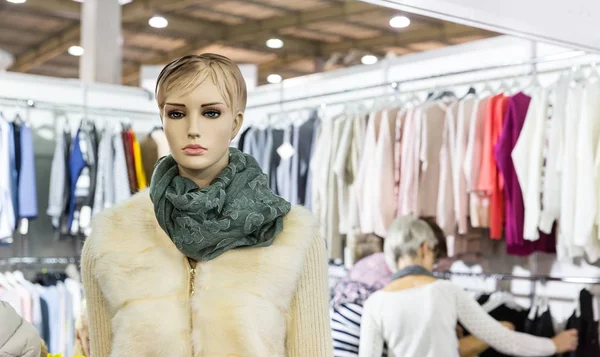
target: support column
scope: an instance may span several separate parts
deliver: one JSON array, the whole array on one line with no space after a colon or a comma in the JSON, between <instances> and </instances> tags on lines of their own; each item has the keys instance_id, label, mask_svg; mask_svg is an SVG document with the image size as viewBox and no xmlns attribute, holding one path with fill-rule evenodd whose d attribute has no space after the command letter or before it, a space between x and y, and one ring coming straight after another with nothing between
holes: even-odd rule
<instances>
[{"instance_id":1,"label":"support column","mask_svg":"<svg viewBox=\"0 0 600 357\"><path fill-rule=\"evenodd\" d=\"M84 49L84 53L80 61L80 78L83 82L88 83L101 82L99 83L121 84L122 58L121 13L121 7L118 0L86 0L82 3L81 26L81 45Z\"/></svg>"}]
</instances>

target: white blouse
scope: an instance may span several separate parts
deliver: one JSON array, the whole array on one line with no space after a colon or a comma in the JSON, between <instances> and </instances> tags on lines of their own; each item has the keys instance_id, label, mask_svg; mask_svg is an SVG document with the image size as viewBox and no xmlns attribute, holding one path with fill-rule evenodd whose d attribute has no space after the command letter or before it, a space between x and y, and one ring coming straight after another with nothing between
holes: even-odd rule
<instances>
[{"instance_id":1,"label":"white blouse","mask_svg":"<svg viewBox=\"0 0 600 357\"><path fill-rule=\"evenodd\" d=\"M457 320L474 335L501 353L517 356L549 356L555 354L555 346L551 339L538 337L509 330L495 320L464 290L448 281L440 280L433 283L410 289L394 292L377 291L366 301L361 322L361 335L359 357L380 357L386 340L390 357L440 357L459 356L459 346L456 334Z\"/></svg>"}]
</instances>

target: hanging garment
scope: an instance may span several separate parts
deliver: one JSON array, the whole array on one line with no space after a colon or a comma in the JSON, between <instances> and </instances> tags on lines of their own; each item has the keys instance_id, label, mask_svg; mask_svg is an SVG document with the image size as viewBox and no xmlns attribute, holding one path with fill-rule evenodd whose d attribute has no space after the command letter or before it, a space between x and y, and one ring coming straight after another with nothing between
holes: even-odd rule
<instances>
[{"instance_id":1,"label":"hanging garment","mask_svg":"<svg viewBox=\"0 0 600 357\"><path fill-rule=\"evenodd\" d=\"M353 182L356 169L353 165L351 158L354 153L351 151L353 140L354 117L350 116L344 120L339 144L333 164L333 170L337 184L338 193L337 193L339 213L339 230L340 234L348 234L351 230L349 224L350 212L349 199L351 186Z\"/></svg>"},{"instance_id":2,"label":"hanging garment","mask_svg":"<svg viewBox=\"0 0 600 357\"><path fill-rule=\"evenodd\" d=\"M599 323L598 318L595 314L594 304L596 303L593 295L584 288L580 293L579 298L578 311L574 312L572 316L568 319L566 329L576 329L578 332L578 347L576 351L565 354L565 357L577 357L600 356L599 332L598 329Z\"/></svg>"},{"instance_id":3,"label":"hanging garment","mask_svg":"<svg viewBox=\"0 0 600 357\"><path fill-rule=\"evenodd\" d=\"M116 204L125 200L131 196L130 183L128 171L127 158L125 150L125 144L123 140L122 130L116 126L112 128L114 159L113 169L114 175L114 203Z\"/></svg>"},{"instance_id":4,"label":"hanging garment","mask_svg":"<svg viewBox=\"0 0 600 357\"><path fill-rule=\"evenodd\" d=\"M555 238L551 235L541 234L539 239L535 241L525 240L523 236L524 229L525 207L520 182L526 182L525 188L539 194L539 186L534 184L539 181L541 173L541 162L530 160L522 150L526 150L527 154L531 155L535 148L531 146L527 147L528 140L533 140L530 133L522 131L528 120L534 119L528 123L533 132L536 125L536 116L544 116L538 112L543 111L545 100L541 97L536 96L533 105L529 110L531 98L521 92L510 98L503 128L495 149L495 156L497 165L504 183L506 228L505 232L507 253L515 255L528 255L535 251L551 252L555 250ZM537 223L532 226L537 230ZM517 146L520 142L522 146Z\"/></svg>"},{"instance_id":5,"label":"hanging garment","mask_svg":"<svg viewBox=\"0 0 600 357\"><path fill-rule=\"evenodd\" d=\"M389 228L392 223L395 216L396 208L396 199L392 192L394 192L394 138L396 122L396 118L399 114L399 110L385 110L382 114L379 133L373 159L374 163L371 181L368 185L373 185L374 190L372 198L373 202L373 233L381 237L385 237Z\"/></svg>"},{"instance_id":6,"label":"hanging garment","mask_svg":"<svg viewBox=\"0 0 600 357\"><path fill-rule=\"evenodd\" d=\"M321 120L315 120L313 129L313 133L312 142L310 148L310 156L308 160L308 165L306 173L306 190L304 198L305 205L308 209L312 210L313 198L313 177L312 162L317 145L318 140L321 129Z\"/></svg>"},{"instance_id":7,"label":"hanging garment","mask_svg":"<svg viewBox=\"0 0 600 357\"><path fill-rule=\"evenodd\" d=\"M10 149L11 140L10 142L11 130L10 125L0 113L0 241L7 238L11 237L14 231L16 219L11 190L12 192L12 172L10 156L11 148Z\"/></svg>"},{"instance_id":8,"label":"hanging garment","mask_svg":"<svg viewBox=\"0 0 600 357\"><path fill-rule=\"evenodd\" d=\"M475 96L469 96L459 101L456 116L456 136L455 145L452 153L454 157L452 161L452 176L453 190L454 212L454 218L457 224L459 234L465 234L468 230L468 221L469 197L467 179L463 166L466 159L469 136L469 131L473 117L473 113L476 109L479 101Z\"/></svg>"},{"instance_id":9,"label":"hanging garment","mask_svg":"<svg viewBox=\"0 0 600 357\"><path fill-rule=\"evenodd\" d=\"M420 140L418 147L419 169L416 174L418 175L418 193L416 199L418 209L417 213L419 216L430 217L436 216L439 191L439 182L441 166L440 159L440 152L442 147L443 135L443 131L439 128L444 128L447 108L453 103L446 103L439 101L425 104L422 108L421 116L417 120L421 122L420 131L417 125L417 133L420 133Z\"/></svg>"},{"instance_id":10,"label":"hanging garment","mask_svg":"<svg viewBox=\"0 0 600 357\"><path fill-rule=\"evenodd\" d=\"M343 241L339 231L340 223L340 211L338 196L338 182L333 168L340 141L342 134L343 127L346 121L346 117L339 117L334 120L333 127L333 131L329 166L327 180L327 209L326 214L327 218L326 225L326 234L328 245L329 257L333 259L343 258Z\"/></svg>"},{"instance_id":11,"label":"hanging garment","mask_svg":"<svg viewBox=\"0 0 600 357\"><path fill-rule=\"evenodd\" d=\"M511 157L514 164L514 169L524 204L524 212L511 212L510 206L507 206L507 226L509 219L508 215L519 214L524 214L524 217L518 217L524 220L523 233L515 232L519 240L523 238L530 241L535 241L539 239L538 226L541 208L541 180L543 165L543 145L545 138L545 127L547 115L547 89L539 89L533 94L528 110L524 109L527 113L523 121L519 121L514 129L516 135L511 135L518 140L514 143L509 143L511 147L505 146L497 149L500 154L512 149ZM524 106L526 100L522 100ZM514 233L511 233L515 241ZM505 175L505 180L509 179Z\"/></svg>"},{"instance_id":12,"label":"hanging garment","mask_svg":"<svg viewBox=\"0 0 600 357\"><path fill-rule=\"evenodd\" d=\"M574 245L575 220L577 181L577 155L578 129L580 124L583 93L583 88L579 85L569 88L567 97L565 122L569 124L565 126L564 132L565 141L561 151L559 164L561 179L561 187L560 210L557 254L559 259L567 259L582 256L584 253L582 248Z\"/></svg>"},{"instance_id":13,"label":"hanging garment","mask_svg":"<svg viewBox=\"0 0 600 357\"><path fill-rule=\"evenodd\" d=\"M467 183L467 189L469 193L469 214L472 227L489 227L489 199L485 193L478 191L479 176L481 169L482 159L485 122L487 112L490 98L483 98L474 107L471 113L467 146L463 167Z\"/></svg>"},{"instance_id":14,"label":"hanging garment","mask_svg":"<svg viewBox=\"0 0 600 357\"><path fill-rule=\"evenodd\" d=\"M292 186L292 197L296 200L296 204L302 205L306 203L307 179L309 172L311 154L311 150L313 146L314 133L318 119L315 112L311 114L310 118L300 125L294 128L294 141L293 145L296 152L292 159L292 179L296 181Z\"/></svg>"},{"instance_id":15,"label":"hanging garment","mask_svg":"<svg viewBox=\"0 0 600 357\"><path fill-rule=\"evenodd\" d=\"M502 131L505 114L508 106L509 98L502 94L491 97L487 110L484 128L484 136L482 154L481 169L479 179L478 190L484 192L489 198L490 232L490 238L495 239L502 239L504 219L504 196L503 191L504 183L498 171L494 154L494 149Z\"/></svg>"},{"instance_id":16,"label":"hanging garment","mask_svg":"<svg viewBox=\"0 0 600 357\"><path fill-rule=\"evenodd\" d=\"M554 222L559 219L561 208L561 176L562 152L564 143L566 112L566 104L570 82L568 78L563 77L558 83L554 91L554 95L549 100L552 106L551 117L549 124L547 146L547 152L545 156L545 173L543 182L542 209L540 216L539 228L542 232L549 233L553 230ZM559 236L559 245L561 244Z\"/></svg>"},{"instance_id":17,"label":"hanging garment","mask_svg":"<svg viewBox=\"0 0 600 357\"><path fill-rule=\"evenodd\" d=\"M422 110L419 108L415 109L408 109L404 122L402 133L401 149L399 191L396 216L402 216L412 214L417 214L418 206L417 202L418 196L419 160L419 152L421 131L421 116Z\"/></svg>"},{"instance_id":18,"label":"hanging garment","mask_svg":"<svg viewBox=\"0 0 600 357\"><path fill-rule=\"evenodd\" d=\"M136 136L131 130L132 141L132 145L134 160L136 176L136 182L138 190L144 190L147 186L147 182L144 170L143 169L143 165L140 146Z\"/></svg>"},{"instance_id":19,"label":"hanging garment","mask_svg":"<svg viewBox=\"0 0 600 357\"><path fill-rule=\"evenodd\" d=\"M133 155L132 148L129 135L128 130L123 130L121 133L124 150L125 157L126 161L127 175L129 186L130 194L136 193L137 180L135 174L135 167Z\"/></svg>"},{"instance_id":20,"label":"hanging garment","mask_svg":"<svg viewBox=\"0 0 600 357\"><path fill-rule=\"evenodd\" d=\"M447 236L456 234L456 217L454 209L454 193L453 189L454 185L453 181L454 177L453 173L454 167L457 165L455 152L456 148L456 127L457 103L452 103L446 110L442 140L442 146L439 154L440 168L440 176L438 180L438 191L436 219L437 223Z\"/></svg>"},{"instance_id":21,"label":"hanging garment","mask_svg":"<svg viewBox=\"0 0 600 357\"><path fill-rule=\"evenodd\" d=\"M241 151L243 151L244 147L245 140L248 133L251 129L251 127L247 127L247 128L243 130L240 134L237 144L237 148Z\"/></svg>"},{"instance_id":22,"label":"hanging garment","mask_svg":"<svg viewBox=\"0 0 600 357\"><path fill-rule=\"evenodd\" d=\"M402 154L402 144L403 136L402 136L405 124L405 121L407 117L412 110L411 108L403 108L398 114L396 118L395 130L394 137L394 194L396 211L394 212L396 215L400 208L400 189L402 162L403 159Z\"/></svg>"},{"instance_id":23,"label":"hanging garment","mask_svg":"<svg viewBox=\"0 0 600 357\"><path fill-rule=\"evenodd\" d=\"M577 136L577 146L575 159L577 167L575 201L575 213L573 231L573 244L582 248L589 261L595 263L600 257L600 242L596 222L598 215L597 209L600 205L598 199L600 195L600 187L596 186L600 172L600 157L595 157L600 147L599 143L600 135L600 108L597 103L600 96L600 83L587 84L583 91L581 115L579 129Z\"/></svg>"},{"instance_id":24,"label":"hanging garment","mask_svg":"<svg viewBox=\"0 0 600 357\"><path fill-rule=\"evenodd\" d=\"M292 201L296 202L298 200L292 199L292 186L296 184L295 180L292 180L292 175L293 157L297 154L295 153L290 157L281 157L277 151L278 148L275 148L277 156L281 158L276 170L277 187L279 188L279 195L292 204L297 204L292 202ZM293 146L294 138L294 129L292 125L291 127L286 128L284 132L283 144L287 143Z\"/></svg>"},{"instance_id":25,"label":"hanging garment","mask_svg":"<svg viewBox=\"0 0 600 357\"><path fill-rule=\"evenodd\" d=\"M382 112L374 112L369 115L365 136L365 141L359 171L357 184L355 188L358 194L359 217L361 233L366 234L374 233L374 217L376 208L374 199L375 195L375 182L378 182L379 178L373 177L376 163L374 159L376 151L383 114Z\"/></svg>"},{"instance_id":26,"label":"hanging garment","mask_svg":"<svg viewBox=\"0 0 600 357\"><path fill-rule=\"evenodd\" d=\"M65 198L69 194L65 190L65 183L68 179L68 173L67 156L65 142L65 131L68 129L66 120L57 120L55 135L56 142L52 160L50 178L49 190L48 207L46 213L51 219L54 228L59 230L61 218L64 212L66 203Z\"/></svg>"},{"instance_id":27,"label":"hanging garment","mask_svg":"<svg viewBox=\"0 0 600 357\"><path fill-rule=\"evenodd\" d=\"M96 188L93 206L93 213L94 215L102 211L103 209L111 207L115 203L114 192L114 179L113 164L114 160L113 151L113 141L112 128L110 127L105 128L100 141L98 151L98 167L96 179Z\"/></svg>"}]
</instances>

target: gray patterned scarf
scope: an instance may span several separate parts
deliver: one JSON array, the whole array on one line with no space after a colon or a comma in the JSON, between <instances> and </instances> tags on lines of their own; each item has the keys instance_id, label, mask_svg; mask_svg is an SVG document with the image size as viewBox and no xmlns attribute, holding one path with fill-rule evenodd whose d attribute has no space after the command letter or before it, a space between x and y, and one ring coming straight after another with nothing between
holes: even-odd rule
<instances>
[{"instance_id":1,"label":"gray patterned scarf","mask_svg":"<svg viewBox=\"0 0 600 357\"><path fill-rule=\"evenodd\" d=\"M155 168L150 185L150 197L153 203L156 217L159 224L182 253L188 257L197 261L205 261L213 259L231 249L242 247L262 247L271 245L275 238L283 230L283 218L291 209L291 204L273 193L267 186L267 175L263 173L256 160L252 157L234 148L230 148L229 164L208 187L199 188L191 179L180 176L177 164L170 154L159 160Z\"/></svg>"}]
</instances>

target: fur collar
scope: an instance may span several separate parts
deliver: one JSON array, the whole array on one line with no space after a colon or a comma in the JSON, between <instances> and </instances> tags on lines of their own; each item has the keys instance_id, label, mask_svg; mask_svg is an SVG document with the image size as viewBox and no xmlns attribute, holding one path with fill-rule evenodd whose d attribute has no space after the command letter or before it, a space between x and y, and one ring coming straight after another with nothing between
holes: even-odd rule
<instances>
[{"instance_id":1,"label":"fur collar","mask_svg":"<svg viewBox=\"0 0 600 357\"><path fill-rule=\"evenodd\" d=\"M245 248L232 250L211 261L198 263L195 276L194 295L190 295L190 268L185 256L181 254L157 223L147 191L143 191L118 206L105 211L95 218L93 234L86 243L95 265L94 275L99 284L112 320L113 339L111 356L132 356L168 355L174 357L200 356L209 357L241 356L248 357L285 357L285 336L287 316L309 245L318 235L318 227L310 212L301 207L294 207L285 218L283 232L279 234L271 246L262 248Z\"/></svg>"}]
</instances>

